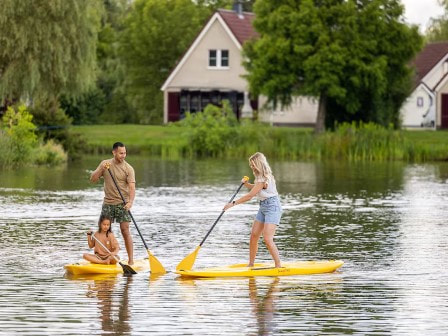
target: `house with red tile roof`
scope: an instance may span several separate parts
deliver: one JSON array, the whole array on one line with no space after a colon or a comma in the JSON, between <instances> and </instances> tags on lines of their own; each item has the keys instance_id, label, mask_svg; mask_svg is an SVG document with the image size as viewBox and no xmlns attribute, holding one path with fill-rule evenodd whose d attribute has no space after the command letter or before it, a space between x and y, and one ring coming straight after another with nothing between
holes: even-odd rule
<instances>
[{"instance_id":1,"label":"house with red tile roof","mask_svg":"<svg viewBox=\"0 0 448 336\"><path fill-rule=\"evenodd\" d=\"M417 128L448 129L448 42L437 42L427 44L414 60L414 64L416 72L413 91L402 106L401 111L402 126L406 128Z\"/></svg>"},{"instance_id":2,"label":"house with red tile roof","mask_svg":"<svg viewBox=\"0 0 448 336\"><path fill-rule=\"evenodd\" d=\"M188 111L193 113L202 110L210 103L218 105L225 99L229 101L237 117L251 116L253 111L257 109L259 120L277 125L291 125L314 126L317 115L317 102L314 98L296 97L290 107L274 109L267 104L267 98L262 96L250 98L248 84L244 76L246 72L242 64L242 50L244 43L258 36L252 25L255 14L241 11L241 6L235 6L235 10L219 10L210 18L201 31L167 78L161 89L164 94L164 122L177 121L182 119Z\"/></svg>"}]
</instances>

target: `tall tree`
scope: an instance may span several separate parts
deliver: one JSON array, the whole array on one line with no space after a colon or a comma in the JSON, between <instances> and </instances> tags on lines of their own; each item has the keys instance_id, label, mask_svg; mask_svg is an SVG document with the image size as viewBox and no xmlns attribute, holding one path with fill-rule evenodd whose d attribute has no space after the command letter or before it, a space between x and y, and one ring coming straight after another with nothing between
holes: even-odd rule
<instances>
[{"instance_id":1,"label":"tall tree","mask_svg":"<svg viewBox=\"0 0 448 336\"><path fill-rule=\"evenodd\" d=\"M445 10L444 14L441 16L436 18L432 18L432 19L428 28L427 27L426 36L429 42L444 41L448 40L448 0L438 0L439 4L443 6Z\"/></svg>"},{"instance_id":2,"label":"tall tree","mask_svg":"<svg viewBox=\"0 0 448 336\"><path fill-rule=\"evenodd\" d=\"M328 103L332 102L349 114L365 113L364 108L372 101L384 103L382 99L389 97L392 84L401 84L400 91L407 91L412 71L407 64L420 48L421 40L416 27L409 27L402 22L403 7L398 0L258 0L253 8L256 14L254 25L261 38L245 45L245 52L248 57L245 65L248 71L248 78L251 90L255 94L265 94L274 104L289 105L294 95L305 95L317 97L319 102L317 121L315 130L319 133L325 129ZM402 76L401 82L389 79L395 75L387 73L392 69L397 72L397 76Z\"/></svg>"},{"instance_id":3,"label":"tall tree","mask_svg":"<svg viewBox=\"0 0 448 336\"><path fill-rule=\"evenodd\" d=\"M101 8L99 0L2 0L0 14L0 99L30 99L55 100L62 94L75 96L86 90L93 82L95 78L95 66L97 31Z\"/></svg>"},{"instance_id":4,"label":"tall tree","mask_svg":"<svg viewBox=\"0 0 448 336\"><path fill-rule=\"evenodd\" d=\"M125 28L122 36L120 54L124 66L125 76L123 86L127 99L136 111L139 123L158 123L162 122L163 98L160 88L172 68L191 43L206 19L210 14L210 8L198 5L189 0L136 0L131 11L125 21Z\"/></svg>"}]
</instances>

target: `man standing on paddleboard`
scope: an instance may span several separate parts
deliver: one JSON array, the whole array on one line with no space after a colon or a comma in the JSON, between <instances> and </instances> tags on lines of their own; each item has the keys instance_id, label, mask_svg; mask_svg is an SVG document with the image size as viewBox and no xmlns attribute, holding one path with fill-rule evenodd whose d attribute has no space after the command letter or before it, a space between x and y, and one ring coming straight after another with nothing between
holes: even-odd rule
<instances>
[{"instance_id":1,"label":"man standing on paddleboard","mask_svg":"<svg viewBox=\"0 0 448 336\"><path fill-rule=\"evenodd\" d=\"M104 199L102 207L101 215L109 216L113 221L120 223L120 228L125 244L126 249L128 256L128 264L133 265L133 242L129 227L131 219L130 215L128 211L132 207L135 196L135 173L133 167L125 161L126 155L126 149L124 144L120 142L114 143L112 153L114 157L111 159L103 160L99 165L95 171L91 174L90 181L96 183L102 176L104 180ZM117 184L114 183L113 176ZM126 203L123 202L122 195Z\"/></svg>"}]
</instances>

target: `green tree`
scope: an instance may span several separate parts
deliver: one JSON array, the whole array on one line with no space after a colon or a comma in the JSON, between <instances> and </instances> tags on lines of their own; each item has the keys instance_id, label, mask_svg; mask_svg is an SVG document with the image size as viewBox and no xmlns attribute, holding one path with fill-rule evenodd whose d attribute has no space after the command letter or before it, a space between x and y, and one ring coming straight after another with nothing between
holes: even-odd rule
<instances>
[{"instance_id":1,"label":"green tree","mask_svg":"<svg viewBox=\"0 0 448 336\"><path fill-rule=\"evenodd\" d=\"M122 88L130 105L135 109L136 113L134 117L141 123L161 123L163 112L163 97L160 88L177 61L189 46L210 13L210 9L206 7L197 5L190 0L136 0L125 22L125 28L122 35L120 52L125 74ZM131 122L136 120L127 120Z\"/></svg>"},{"instance_id":2,"label":"green tree","mask_svg":"<svg viewBox=\"0 0 448 336\"><path fill-rule=\"evenodd\" d=\"M21 99L57 99L61 94L72 95L77 95L86 90L93 82L95 78L95 64L97 31L99 15L101 9L99 0L2 0L0 14L0 99L16 100Z\"/></svg>"},{"instance_id":3,"label":"green tree","mask_svg":"<svg viewBox=\"0 0 448 336\"><path fill-rule=\"evenodd\" d=\"M101 19L101 26L98 33L97 54L97 78L94 86L79 97L70 97L62 96L60 100L61 106L72 119L74 124L95 124L103 122L110 123L121 123L125 121L124 111L130 110L126 103L123 94L119 89L118 85L124 77L120 60L118 56L119 42L119 35L123 28L123 21L130 4L127 0L103 0L103 4L104 10Z\"/></svg>"},{"instance_id":4,"label":"green tree","mask_svg":"<svg viewBox=\"0 0 448 336\"><path fill-rule=\"evenodd\" d=\"M432 19L428 28L426 32L426 37L428 41L433 42L440 41L444 41L448 40L448 0L438 0L439 4L443 6L445 10L445 12L442 16Z\"/></svg>"},{"instance_id":5,"label":"green tree","mask_svg":"<svg viewBox=\"0 0 448 336\"><path fill-rule=\"evenodd\" d=\"M398 97L402 100L394 103L399 106L407 95L391 94L389 90L408 93L412 71L407 65L421 46L421 40L416 27L409 27L401 21L403 8L398 0L258 0L253 8L256 14L254 26L260 34L260 38L245 45L246 63L250 88L253 93L266 95L273 104L289 105L294 95L305 95L317 97L319 101L317 121L315 130L318 134L325 129L327 114L327 107L330 101L352 117L357 114L374 113L380 110L378 106ZM387 73L393 69L397 74ZM401 88L390 87L399 84ZM337 122L337 115L332 115Z\"/></svg>"}]
</instances>

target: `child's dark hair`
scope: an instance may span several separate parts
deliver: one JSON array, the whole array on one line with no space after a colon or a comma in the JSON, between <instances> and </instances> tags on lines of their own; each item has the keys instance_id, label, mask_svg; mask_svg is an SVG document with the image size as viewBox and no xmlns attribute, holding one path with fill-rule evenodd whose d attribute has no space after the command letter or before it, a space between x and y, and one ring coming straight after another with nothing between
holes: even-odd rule
<instances>
[{"instance_id":1,"label":"child's dark hair","mask_svg":"<svg viewBox=\"0 0 448 336\"><path fill-rule=\"evenodd\" d=\"M112 229L112 220L110 216L102 214L99 219L98 224L98 233L102 232L101 231L101 223L105 220L109 220L110 224L108 231L106 232L106 236L108 236L108 234L112 232L111 227Z\"/></svg>"}]
</instances>

